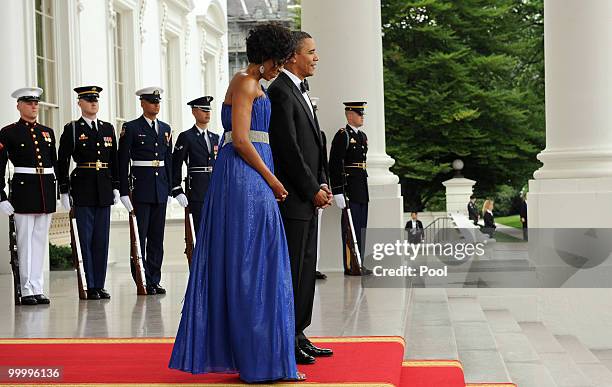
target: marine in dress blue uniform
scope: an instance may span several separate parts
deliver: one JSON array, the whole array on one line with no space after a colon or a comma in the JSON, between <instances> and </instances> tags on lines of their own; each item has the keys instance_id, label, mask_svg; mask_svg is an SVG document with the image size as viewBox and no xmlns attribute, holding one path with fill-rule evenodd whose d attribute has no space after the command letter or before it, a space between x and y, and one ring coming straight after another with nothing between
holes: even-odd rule
<instances>
[{"instance_id":1,"label":"marine in dress blue uniform","mask_svg":"<svg viewBox=\"0 0 612 387\"><path fill-rule=\"evenodd\" d=\"M19 121L0 129L0 210L7 215L14 215L19 262L19 271L22 297L21 305L49 304L50 300L43 294L44 280L43 272L48 242L48 234L52 215L56 210L57 193L56 180L57 157L54 130L37 122L38 103L43 90L37 87L17 89L11 96L17 99L17 107L21 116ZM5 191L5 173L9 159L14 167L14 174L11 181L10 198Z\"/></svg>"},{"instance_id":2,"label":"marine in dress blue uniform","mask_svg":"<svg viewBox=\"0 0 612 387\"><path fill-rule=\"evenodd\" d=\"M171 198L172 164L172 137L170 125L157 119L162 91L161 87L148 87L135 92L140 97L143 114L137 119L125 123L121 131L119 142L119 169L121 201L128 211L135 210L140 238L141 252L144 264L148 295L165 294L166 290L159 285L161 277L161 268L163 260L163 244L167 203ZM130 189L133 198L129 199Z\"/></svg>"},{"instance_id":3,"label":"marine in dress blue uniform","mask_svg":"<svg viewBox=\"0 0 612 387\"><path fill-rule=\"evenodd\" d=\"M58 179L62 206L68 211L73 205L76 220L87 286L87 299L110 299L110 295L104 288L107 269L110 223L110 206L117 203L119 199L119 184L116 134L112 124L96 119L99 108L98 99L102 88L98 86L84 86L75 88L82 115L79 119L66 124L60 139L58 154ZM71 157L75 163L75 168L69 176Z\"/></svg>"},{"instance_id":4,"label":"marine in dress blue uniform","mask_svg":"<svg viewBox=\"0 0 612 387\"><path fill-rule=\"evenodd\" d=\"M362 231L367 228L369 195L367 181L366 161L368 148L368 140L366 134L360 129L363 125L366 102L344 102L347 121L346 127L339 129L332 141L329 160L330 179L335 201L340 209L346 207L345 197L349 199L349 205L359 250L363 260L363 250ZM362 274L371 274L370 269L362 268ZM345 274L349 273L346 261L344 258ZM342 233L342 246L345 246L344 233Z\"/></svg>"},{"instance_id":5,"label":"marine in dress blue uniform","mask_svg":"<svg viewBox=\"0 0 612 387\"><path fill-rule=\"evenodd\" d=\"M199 230L202 206L209 184L214 164L218 150L219 136L209 131L208 126L210 120L212 96L205 96L193 100L187 103L191 108L196 122L193 127L181 133L176 140L173 156L173 173L172 194L183 207L189 206L194 220L194 224L196 235ZM187 172L185 180L185 191L182 186L182 167L183 163L187 164Z\"/></svg>"}]
</instances>

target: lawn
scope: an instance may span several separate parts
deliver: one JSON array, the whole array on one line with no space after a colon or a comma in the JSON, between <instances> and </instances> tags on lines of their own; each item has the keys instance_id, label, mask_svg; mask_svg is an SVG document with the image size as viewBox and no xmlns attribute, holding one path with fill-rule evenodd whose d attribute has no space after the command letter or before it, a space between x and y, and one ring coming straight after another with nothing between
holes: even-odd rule
<instances>
[{"instance_id":1,"label":"lawn","mask_svg":"<svg viewBox=\"0 0 612 387\"><path fill-rule=\"evenodd\" d=\"M504 217L495 217L495 222L498 223L508 226L516 228L522 228L522 225L520 221L520 217L517 213L517 215L508 216Z\"/></svg>"}]
</instances>

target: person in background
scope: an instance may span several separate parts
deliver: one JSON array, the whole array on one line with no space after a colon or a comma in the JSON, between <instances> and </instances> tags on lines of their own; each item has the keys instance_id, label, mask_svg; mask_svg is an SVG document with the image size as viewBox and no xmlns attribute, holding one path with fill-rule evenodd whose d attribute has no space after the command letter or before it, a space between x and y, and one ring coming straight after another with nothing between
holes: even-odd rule
<instances>
[{"instance_id":1,"label":"person in background","mask_svg":"<svg viewBox=\"0 0 612 387\"><path fill-rule=\"evenodd\" d=\"M487 199L484 203L482 209L484 224L483 232L490 236L492 239L495 232L496 227L494 219L493 211L494 205L494 201Z\"/></svg>"},{"instance_id":2,"label":"person in background","mask_svg":"<svg viewBox=\"0 0 612 387\"><path fill-rule=\"evenodd\" d=\"M417 219L418 215L416 211L412 211L411 214L411 219L405 224L405 229L408 233L408 240L410 244L422 243L424 235L423 229L424 229L423 225L421 221Z\"/></svg>"},{"instance_id":3,"label":"person in background","mask_svg":"<svg viewBox=\"0 0 612 387\"><path fill-rule=\"evenodd\" d=\"M469 219L473 221L474 225L478 226L479 214L475 204L476 200L476 198L474 195L470 195L470 200L467 205Z\"/></svg>"},{"instance_id":4,"label":"person in background","mask_svg":"<svg viewBox=\"0 0 612 387\"><path fill-rule=\"evenodd\" d=\"M524 193L521 198L520 217L520 218L522 225L523 235L523 239L528 242L528 231L527 214L527 210L526 193Z\"/></svg>"}]
</instances>

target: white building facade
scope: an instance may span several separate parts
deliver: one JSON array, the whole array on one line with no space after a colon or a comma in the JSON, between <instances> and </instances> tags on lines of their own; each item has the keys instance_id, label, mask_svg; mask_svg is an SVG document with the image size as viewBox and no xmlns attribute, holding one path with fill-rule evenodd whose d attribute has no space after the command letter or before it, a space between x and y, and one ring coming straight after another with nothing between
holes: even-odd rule
<instances>
[{"instance_id":1,"label":"white building facade","mask_svg":"<svg viewBox=\"0 0 612 387\"><path fill-rule=\"evenodd\" d=\"M139 88L155 85L161 86L164 90L159 118L171 125L175 138L182 131L194 125L191 110L185 104L190 100L203 95L215 96L215 108L222 103L228 80L226 0L4 0L0 28L3 38L0 43L5 60L0 62L0 125L5 126L19 119L15 100L9 96L14 89L27 86L41 86L44 90L40 104L39 122L55 129L56 139L60 137L63 126L80 115L73 88L82 85L96 85L105 89L101 92L99 119L111 122L118 132L123 122L137 118L141 114L140 103L134 92ZM0 222L0 245L8 246L8 227L6 219ZM221 133L220 109L214 109L210 129ZM0 260L0 273L10 272L7 251ZM121 218L122 208L113 206L113 219Z\"/></svg>"}]
</instances>

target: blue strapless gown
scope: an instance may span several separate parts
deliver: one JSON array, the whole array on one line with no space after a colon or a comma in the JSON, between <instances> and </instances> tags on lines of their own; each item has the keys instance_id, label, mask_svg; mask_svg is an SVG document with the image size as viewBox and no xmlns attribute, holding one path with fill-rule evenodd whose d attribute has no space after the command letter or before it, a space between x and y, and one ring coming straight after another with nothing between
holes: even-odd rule
<instances>
[{"instance_id":1,"label":"blue strapless gown","mask_svg":"<svg viewBox=\"0 0 612 387\"><path fill-rule=\"evenodd\" d=\"M279 209L272 190L260 174L243 160L234 149L232 142L221 146L202 210L201 224L197 237L181 320L168 367L192 373L239 373L241 379L248 383L297 377L294 347L294 312L292 283L287 242ZM271 107L269 99L265 96L256 99L252 106L251 130L268 132ZM254 146L269 169L273 171L273 158L269 144L254 142ZM231 131L231 105L222 106L222 122L226 132Z\"/></svg>"}]
</instances>

